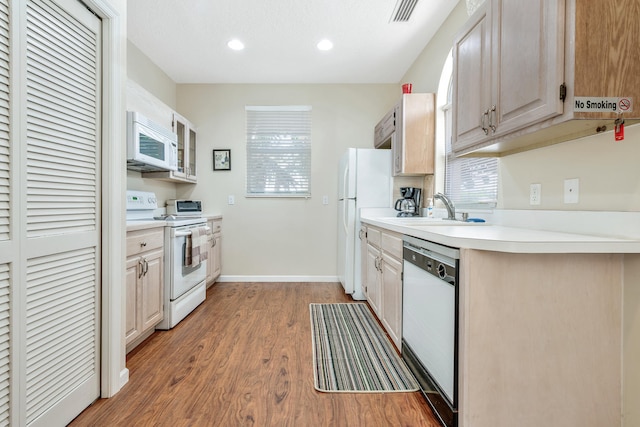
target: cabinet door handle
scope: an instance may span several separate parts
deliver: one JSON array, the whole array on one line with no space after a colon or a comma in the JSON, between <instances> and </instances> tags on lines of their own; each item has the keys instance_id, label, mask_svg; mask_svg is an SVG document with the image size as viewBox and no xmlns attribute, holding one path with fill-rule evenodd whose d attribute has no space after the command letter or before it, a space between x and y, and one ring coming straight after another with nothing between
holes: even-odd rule
<instances>
[{"instance_id":1,"label":"cabinet door handle","mask_svg":"<svg viewBox=\"0 0 640 427\"><path fill-rule=\"evenodd\" d=\"M489 114L489 110L488 109L482 114L481 119L481 127L484 132L485 135L488 135L489 130L486 126L486 119L487 119Z\"/></svg>"},{"instance_id":2,"label":"cabinet door handle","mask_svg":"<svg viewBox=\"0 0 640 427\"><path fill-rule=\"evenodd\" d=\"M144 258L140 258L138 261L139 268L138 277L139 279L145 274L144 269Z\"/></svg>"},{"instance_id":3,"label":"cabinet door handle","mask_svg":"<svg viewBox=\"0 0 640 427\"><path fill-rule=\"evenodd\" d=\"M496 112L496 105L493 105L491 108L490 112L489 121L489 126L491 129L493 134L496 130L495 118Z\"/></svg>"},{"instance_id":4,"label":"cabinet door handle","mask_svg":"<svg viewBox=\"0 0 640 427\"><path fill-rule=\"evenodd\" d=\"M148 274L148 269L149 265L147 260L146 259L145 257L144 262L144 275L146 276L147 272Z\"/></svg>"}]
</instances>

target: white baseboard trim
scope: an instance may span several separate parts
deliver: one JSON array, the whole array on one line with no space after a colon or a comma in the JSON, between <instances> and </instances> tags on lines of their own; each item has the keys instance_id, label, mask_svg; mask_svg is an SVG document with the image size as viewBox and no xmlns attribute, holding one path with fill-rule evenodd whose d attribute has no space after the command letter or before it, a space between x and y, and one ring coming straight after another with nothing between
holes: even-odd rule
<instances>
[{"instance_id":1,"label":"white baseboard trim","mask_svg":"<svg viewBox=\"0 0 640 427\"><path fill-rule=\"evenodd\" d=\"M120 371L120 390L129 380L129 372L128 368L125 368Z\"/></svg>"},{"instance_id":2,"label":"white baseboard trim","mask_svg":"<svg viewBox=\"0 0 640 427\"><path fill-rule=\"evenodd\" d=\"M317 282L339 282L338 276L252 276L230 275L222 275L215 281L220 282Z\"/></svg>"}]
</instances>

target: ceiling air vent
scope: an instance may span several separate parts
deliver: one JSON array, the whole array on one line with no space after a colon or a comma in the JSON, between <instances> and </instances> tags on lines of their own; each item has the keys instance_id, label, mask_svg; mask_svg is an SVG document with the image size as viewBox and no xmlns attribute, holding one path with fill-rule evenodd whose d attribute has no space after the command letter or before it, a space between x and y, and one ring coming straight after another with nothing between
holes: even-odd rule
<instances>
[{"instance_id":1,"label":"ceiling air vent","mask_svg":"<svg viewBox=\"0 0 640 427\"><path fill-rule=\"evenodd\" d=\"M408 22L414 10L418 0L398 0L394 9L390 22Z\"/></svg>"}]
</instances>

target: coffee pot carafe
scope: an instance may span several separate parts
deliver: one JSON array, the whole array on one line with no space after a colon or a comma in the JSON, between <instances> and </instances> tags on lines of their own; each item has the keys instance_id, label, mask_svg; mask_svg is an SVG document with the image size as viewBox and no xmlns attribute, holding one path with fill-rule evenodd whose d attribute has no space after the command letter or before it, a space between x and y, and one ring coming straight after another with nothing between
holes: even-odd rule
<instances>
[{"instance_id":1,"label":"coffee pot carafe","mask_svg":"<svg viewBox=\"0 0 640 427\"><path fill-rule=\"evenodd\" d=\"M397 216L418 216L419 214L421 203L421 189L413 187L401 187L400 190L402 198L396 200L394 208L399 212Z\"/></svg>"}]
</instances>

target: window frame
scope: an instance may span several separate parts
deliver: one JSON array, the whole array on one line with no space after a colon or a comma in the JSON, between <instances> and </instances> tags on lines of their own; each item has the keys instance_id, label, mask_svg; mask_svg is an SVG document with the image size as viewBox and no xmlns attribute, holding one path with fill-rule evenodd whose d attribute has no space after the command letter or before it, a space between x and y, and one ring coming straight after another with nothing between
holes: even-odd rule
<instances>
[{"instance_id":1,"label":"window frame","mask_svg":"<svg viewBox=\"0 0 640 427\"><path fill-rule=\"evenodd\" d=\"M311 192L312 107L307 105L291 105L287 106L245 106L246 122L246 177L245 196L253 198L310 198Z\"/></svg>"}]
</instances>

